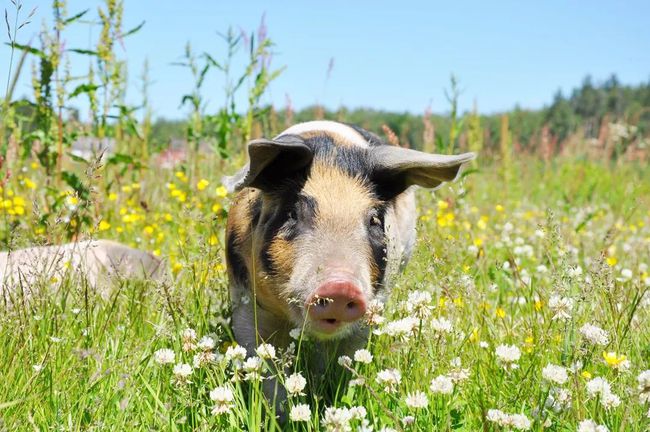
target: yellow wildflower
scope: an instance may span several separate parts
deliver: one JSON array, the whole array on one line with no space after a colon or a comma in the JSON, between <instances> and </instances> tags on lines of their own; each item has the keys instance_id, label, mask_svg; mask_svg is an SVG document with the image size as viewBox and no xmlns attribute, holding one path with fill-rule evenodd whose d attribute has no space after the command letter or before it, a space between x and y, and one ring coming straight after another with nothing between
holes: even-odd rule
<instances>
[{"instance_id":1,"label":"yellow wildflower","mask_svg":"<svg viewBox=\"0 0 650 432\"><path fill-rule=\"evenodd\" d=\"M628 359L625 355L619 355L615 352L607 352L603 351L603 357L607 365L615 368L619 366Z\"/></svg>"},{"instance_id":2,"label":"yellow wildflower","mask_svg":"<svg viewBox=\"0 0 650 432\"><path fill-rule=\"evenodd\" d=\"M197 186L196 186L199 191L202 191L206 189L209 185L209 181L205 179L201 179L197 184Z\"/></svg>"},{"instance_id":3,"label":"yellow wildflower","mask_svg":"<svg viewBox=\"0 0 650 432\"><path fill-rule=\"evenodd\" d=\"M218 187L217 187L215 192L218 197L223 198L227 196L228 192L226 188L222 185Z\"/></svg>"},{"instance_id":4,"label":"yellow wildflower","mask_svg":"<svg viewBox=\"0 0 650 432\"><path fill-rule=\"evenodd\" d=\"M104 220L101 220L98 226L99 231L105 231L111 228L111 224Z\"/></svg>"}]
</instances>

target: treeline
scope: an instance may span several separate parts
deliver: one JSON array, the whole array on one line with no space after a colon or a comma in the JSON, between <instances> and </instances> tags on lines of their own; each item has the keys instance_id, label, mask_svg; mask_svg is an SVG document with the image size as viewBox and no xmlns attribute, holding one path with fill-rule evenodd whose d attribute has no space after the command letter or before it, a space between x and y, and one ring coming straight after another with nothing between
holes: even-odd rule
<instances>
[{"instance_id":1,"label":"treeline","mask_svg":"<svg viewBox=\"0 0 650 432\"><path fill-rule=\"evenodd\" d=\"M483 148L488 151L498 149L501 141L503 115L508 115L510 139L515 150L532 153L537 152L545 134L553 141L558 152L567 139L578 134L581 139L597 139L603 127L610 124L622 125L630 130L628 141L641 141L650 134L650 81L639 85L622 85L614 74L609 79L596 84L589 75L568 96L559 91L555 94L550 105L538 110L528 110L517 107L508 112L485 115L469 112L459 115L424 113L420 114L388 112L369 108L349 109L343 107L333 112L316 105L294 112L267 107L267 118L260 122L258 132L273 134L293 123L317 119L329 119L357 124L374 132L393 134L400 144L415 148L424 148L429 144L448 149L450 139L455 139L454 147L465 147L473 123L480 125ZM173 139L183 140L186 129L186 121L158 119L152 126L152 141L163 148ZM438 143L426 143L432 139ZM455 137L452 129L457 129Z\"/></svg>"}]
</instances>

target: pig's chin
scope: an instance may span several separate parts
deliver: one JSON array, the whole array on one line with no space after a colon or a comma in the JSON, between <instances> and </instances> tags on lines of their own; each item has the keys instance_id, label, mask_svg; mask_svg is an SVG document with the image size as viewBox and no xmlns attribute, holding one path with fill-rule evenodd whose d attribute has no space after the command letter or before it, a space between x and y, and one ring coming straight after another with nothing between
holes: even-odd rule
<instances>
[{"instance_id":1,"label":"pig's chin","mask_svg":"<svg viewBox=\"0 0 650 432\"><path fill-rule=\"evenodd\" d=\"M318 322L308 321L305 329L309 335L320 340L335 340L344 338L350 335L357 327L359 323L346 323L336 324L325 322Z\"/></svg>"}]
</instances>

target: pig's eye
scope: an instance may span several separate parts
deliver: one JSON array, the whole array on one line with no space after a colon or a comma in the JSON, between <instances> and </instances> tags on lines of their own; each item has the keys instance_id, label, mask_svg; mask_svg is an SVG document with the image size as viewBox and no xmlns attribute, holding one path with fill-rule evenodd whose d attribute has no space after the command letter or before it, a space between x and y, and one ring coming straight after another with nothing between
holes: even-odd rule
<instances>
[{"instance_id":1,"label":"pig's eye","mask_svg":"<svg viewBox=\"0 0 650 432\"><path fill-rule=\"evenodd\" d=\"M370 212L369 217L369 225L374 228L381 228L383 227L383 223L382 218L379 212L375 209L374 209Z\"/></svg>"},{"instance_id":2,"label":"pig's eye","mask_svg":"<svg viewBox=\"0 0 650 432\"><path fill-rule=\"evenodd\" d=\"M292 209L288 211L287 215L287 219L290 221L296 221L297 219L297 214L295 209Z\"/></svg>"}]
</instances>

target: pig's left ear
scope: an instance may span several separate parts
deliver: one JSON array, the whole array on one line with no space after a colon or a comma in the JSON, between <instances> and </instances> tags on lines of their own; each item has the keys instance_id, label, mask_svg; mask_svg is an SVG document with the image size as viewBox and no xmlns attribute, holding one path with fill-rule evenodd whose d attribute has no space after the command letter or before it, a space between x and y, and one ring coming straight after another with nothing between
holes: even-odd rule
<instances>
[{"instance_id":1,"label":"pig's left ear","mask_svg":"<svg viewBox=\"0 0 650 432\"><path fill-rule=\"evenodd\" d=\"M307 146L301 138L293 135L285 135L273 140L265 139L257 139L250 142L247 146L249 161L243 168L233 175L222 179L223 184L229 192L236 192L246 187L255 187L263 190L270 188L296 171L307 166L311 162L313 155L311 148Z\"/></svg>"},{"instance_id":2,"label":"pig's left ear","mask_svg":"<svg viewBox=\"0 0 650 432\"><path fill-rule=\"evenodd\" d=\"M436 188L444 182L453 181L458 175L463 165L475 158L475 153L466 153L458 155L447 155L431 154L404 148L386 145L375 147L373 153L375 164L375 172L379 180L385 183L389 183L389 187L398 193L413 185L417 185L428 188Z\"/></svg>"}]
</instances>

